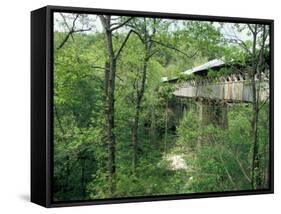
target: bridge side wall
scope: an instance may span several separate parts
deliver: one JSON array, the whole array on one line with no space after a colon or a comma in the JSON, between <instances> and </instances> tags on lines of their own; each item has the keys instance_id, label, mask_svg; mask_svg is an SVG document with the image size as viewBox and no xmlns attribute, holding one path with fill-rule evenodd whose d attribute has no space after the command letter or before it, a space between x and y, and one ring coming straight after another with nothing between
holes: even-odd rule
<instances>
[{"instance_id":1,"label":"bridge side wall","mask_svg":"<svg viewBox=\"0 0 281 214\"><path fill-rule=\"evenodd\" d=\"M225 82L198 84L193 84L189 82L178 85L176 90L174 91L174 95L178 97L183 97L190 98L199 97L203 98L223 100L227 101L240 102L252 102L252 85L250 81L233 81L229 82L225 81ZM269 81L257 81L256 84L257 91L259 91L260 100L266 100L269 96Z\"/></svg>"}]
</instances>

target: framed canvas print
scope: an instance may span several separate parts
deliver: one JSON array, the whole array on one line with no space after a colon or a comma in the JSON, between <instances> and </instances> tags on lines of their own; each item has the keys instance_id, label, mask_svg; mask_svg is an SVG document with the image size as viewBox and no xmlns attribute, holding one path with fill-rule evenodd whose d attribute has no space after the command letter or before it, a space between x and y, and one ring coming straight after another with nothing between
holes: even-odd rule
<instances>
[{"instance_id":1,"label":"framed canvas print","mask_svg":"<svg viewBox=\"0 0 281 214\"><path fill-rule=\"evenodd\" d=\"M273 193L273 20L190 15L166 13L127 11L52 6L48 6L31 12L31 201L46 207L148 201Z\"/></svg>"}]
</instances>

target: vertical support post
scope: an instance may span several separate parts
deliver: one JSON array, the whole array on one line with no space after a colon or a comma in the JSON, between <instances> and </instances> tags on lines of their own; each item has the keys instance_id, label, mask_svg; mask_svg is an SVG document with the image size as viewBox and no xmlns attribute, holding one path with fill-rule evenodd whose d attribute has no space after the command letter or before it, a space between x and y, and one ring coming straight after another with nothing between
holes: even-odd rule
<instances>
[{"instance_id":1,"label":"vertical support post","mask_svg":"<svg viewBox=\"0 0 281 214\"><path fill-rule=\"evenodd\" d=\"M226 103L216 100L205 99L201 99L195 102L197 103L199 116L200 129L203 130L205 126L212 124L217 127L222 129L226 129L228 124L227 119L227 107ZM198 142L202 142L201 136Z\"/></svg>"}]
</instances>

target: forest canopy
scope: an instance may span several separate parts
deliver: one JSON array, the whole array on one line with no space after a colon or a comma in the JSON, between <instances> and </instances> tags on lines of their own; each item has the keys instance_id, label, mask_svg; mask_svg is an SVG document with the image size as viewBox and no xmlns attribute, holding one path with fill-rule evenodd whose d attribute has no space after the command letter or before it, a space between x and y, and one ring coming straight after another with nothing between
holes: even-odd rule
<instances>
[{"instance_id":1,"label":"forest canopy","mask_svg":"<svg viewBox=\"0 0 281 214\"><path fill-rule=\"evenodd\" d=\"M270 73L269 26L260 24L241 24L217 22L139 17L61 13L55 12L54 17L54 68L53 72L54 88L53 126L54 132L53 201L90 200L111 198L215 192L268 189L270 180L269 167L270 136L269 79Z\"/></svg>"}]
</instances>

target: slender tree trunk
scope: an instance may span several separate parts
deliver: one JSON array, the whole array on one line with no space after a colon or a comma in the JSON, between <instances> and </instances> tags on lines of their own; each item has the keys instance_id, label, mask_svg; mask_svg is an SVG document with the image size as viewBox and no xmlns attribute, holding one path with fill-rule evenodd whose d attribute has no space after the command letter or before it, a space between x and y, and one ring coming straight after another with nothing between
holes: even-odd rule
<instances>
[{"instance_id":1,"label":"slender tree trunk","mask_svg":"<svg viewBox=\"0 0 281 214\"><path fill-rule=\"evenodd\" d=\"M107 43L107 47L109 58L109 67L108 74L106 70L105 77L108 78L107 86L105 82L105 84L107 87L106 95L107 95L107 134L108 156L108 170L109 176L108 174L109 188L109 194L111 197L114 193L115 189L115 181L114 183L115 177L115 143L116 145L114 130L115 125L114 116L114 105L115 99L114 101L115 84L116 62L114 53L113 49L112 32L109 28L110 24L110 17L108 17L107 20L108 24L105 28L106 39Z\"/></svg>"},{"instance_id":2,"label":"slender tree trunk","mask_svg":"<svg viewBox=\"0 0 281 214\"><path fill-rule=\"evenodd\" d=\"M167 146L168 130L168 98L166 102L165 113L165 128L164 143L164 154L166 155L167 150Z\"/></svg>"},{"instance_id":3,"label":"slender tree trunk","mask_svg":"<svg viewBox=\"0 0 281 214\"><path fill-rule=\"evenodd\" d=\"M145 85L147 76L147 70L149 58L148 57L149 51L147 46L145 46L145 52L143 69L141 81L141 85L139 90L137 89L136 110L134 118L134 121L132 129L132 138L133 152L132 167L132 171L135 175L136 166L137 164L138 154L138 137L139 121L139 117L141 109L141 104L145 89Z\"/></svg>"},{"instance_id":4,"label":"slender tree trunk","mask_svg":"<svg viewBox=\"0 0 281 214\"><path fill-rule=\"evenodd\" d=\"M138 100L137 102L136 109L136 113L135 113L133 125L132 130L132 143L133 149L132 166L132 171L134 175L135 173L137 162L138 145L138 128L139 120L140 104Z\"/></svg>"},{"instance_id":5,"label":"slender tree trunk","mask_svg":"<svg viewBox=\"0 0 281 214\"><path fill-rule=\"evenodd\" d=\"M109 75L110 66L108 62L105 63L104 78L104 87L105 101L107 101L108 91Z\"/></svg>"},{"instance_id":6,"label":"slender tree trunk","mask_svg":"<svg viewBox=\"0 0 281 214\"><path fill-rule=\"evenodd\" d=\"M108 147L109 157L108 161L109 161L108 165L109 171L109 186L110 194L112 194L113 193L115 188L114 187L115 167L115 143L116 145L115 139L115 135L114 130L115 126L114 113L114 104L115 100L114 99L115 79L115 74L116 64L114 59L111 59L110 62L109 84L108 89L108 112L107 116L108 124L108 128L107 132L108 138Z\"/></svg>"},{"instance_id":7,"label":"slender tree trunk","mask_svg":"<svg viewBox=\"0 0 281 214\"><path fill-rule=\"evenodd\" d=\"M85 199L86 199L86 193L85 178L85 165L86 159L84 158L82 158L81 169L81 188L82 198Z\"/></svg>"},{"instance_id":8,"label":"slender tree trunk","mask_svg":"<svg viewBox=\"0 0 281 214\"><path fill-rule=\"evenodd\" d=\"M252 185L253 189L255 189L259 188L260 184L261 184L259 174L260 167L260 163L259 146L257 141L257 137L258 113L258 104L256 98L256 87L255 80L252 84L253 96L253 114L251 126L252 126L252 139L253 151L252 170Z\"/></svg>"},{"instance_id":9,"label":"slender tree trunk","mask_svg":"<svg viewBox=\"0 0 281 214\"><path fill-rule=\"evenodd\" d=\"M257 26L256 24L253 33L253 37L252 58L252 67L251 72L252 92L253 100L252 105L253 113L251 125L252 133L252 149L253 153L252 164L252 179L251 177L252 183L252 188L254 189L258 189L261 185L261 181L258 171L259 173L260 167L260 163L259 146L257 141L258 117L258 101L256 83L255 77L257 73L258 62L257 59L256 55L257 35Z\"/></svg>"},{"instance_id":10,"label":"slender tree trunk","mask_svg":"<svg viewBox=\"0 0 281 214\"><path fill-rule=\"evenodd\" d=\"M269 141L265 142L262 149L263 151L264 156L263 159L263 171L262 169L263 177L262 175L263 185L262 183L263 188L268 188L268 176L269 172L268 170L269 166L268 164L269 156L268 158L269 153L267 152L269 152L268 147ZM269 126L269 118L268 116L266 123L264 125L264 129L267 130ZM267 114L269 115L269 113L267 110Z\"/></svg>"},{"instance_id":11,"label":"slender tree trunk","mask_svg":"<svg viewBox=\"0 0 281 214\"><path fill-rule=\"evenodd\" d=\"M115 86L116 66L117 58L121 53L129 38L131 30L127 35L119 50L115 54L113 46L113 31L114 31L122 27L132 19L132 17L128 19L122 23L116 26L112 27L111 19L111 15L99 15L100 19L104 29L106 39L106 43L108 55L108 62L106 62L105 71L105 82L104 82L106 101L107 104L106 109L106 119L107 125L106 130L106 135L108 150L108 180L109 184L108 187L109 192L109 196L113 196L115 191L115 183L116 163L115 159L116 147L115 149L116 142L114 130L115 126L115 121L114 117L115 111L114 105L115 101Z\"/></svg>"},{"instance_id":12,"label":"slender tree trunk","mask_svg":"<svg viewBox=\"0 0 281 214\"><path fill-rule=\"evenodd\" d=\"M70 188L69 186L70 182L70 158L68 154L66 157L66 179L65 192L68 192ZM66 149L65 151L67 151Z\"/></svg>"},{"instance_id":13,"label":"slender tree trunk","mask_svg":"<svg viewBox=\"0 0 281 214\"><path fill-rule=\"evenodd\" d=\"M156 135L155 130L155 121L156 123L155 118L155 111L154 107L152 107L151 112L151 120L149 133L150 137L150 142L154 144L155 144L156 140L156 136L154 135Z\"/></svg>"}]
</instances>

